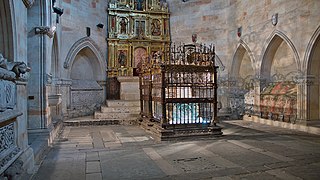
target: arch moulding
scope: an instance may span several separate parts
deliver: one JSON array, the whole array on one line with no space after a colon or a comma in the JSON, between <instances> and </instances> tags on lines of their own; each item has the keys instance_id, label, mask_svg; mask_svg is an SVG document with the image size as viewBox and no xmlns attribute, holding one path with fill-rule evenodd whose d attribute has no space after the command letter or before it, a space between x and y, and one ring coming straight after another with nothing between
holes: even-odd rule
<instances>
[{"instance_id":1,"label":"arch moulding","mask_svg":"<svg viewBox=\"0 0 320 180\"><path fill-rule=\"evenodd\" d=\"M303 69L307 70L308 72L309 68L309 67L311 63L310 61L309 63L310 59L310 58L312 51L317 39L320 35L320 25L319 25L315 32L313 34L307 46L307 47L304 59L303 65Z\"/></svg>"},{"instance_id":2,"label":"arch moulding","mask_svg":"<svg viewBox=\"0 0 320 180\"><path fill-rule=\"evenodd\" d=\"M264 55L261 56L259 70L259 74L262 75L263 68L267 62L268 63L269 63L266 57L267 56L270 49L274 40L276 40L276 37L278 37L285 41L292 51L294 56L295 61L296 63L297 71L300 71L301 69L301 65L298 51L297 50L291 40L282 32L278 30L274 30L269 37L266 42L262 50L262 53L260 53Z\"/></svg>"},{"instance_id":3,"label":"arch moulding","mask_svg":"<svg viewBox=\"0 0 320 180\"><path fill-rule=\"evenodd\" d=\"M231 77L233 77L238 76L241 64L242 63L237 61L239 61L238 57L237 57L240 52L241 54L240 49L241 47L245 49L245 52L242 53L245 54L243 53L247 52L250 58L251 64L251 65L254 71L256 71L255 66L253 66L255 63L255 59L253 54L248 45L242 40L240 40L238 44L237 48L233 56L233 58L231 68Z\"/></svg>"},{"instance_id":4,"label":"arch moulding","mask_svg":"<svg viewBox=\"0 0 320 180\"><path fill-rule=\"evenodd\" d=\"M64 63L64 68L66 69L70 69L70 67L73 63L77 54L83 49L85 48L89 48L94 53L97 58L99 62L100 67L100 71L104 73L105 71L106 63L103 59L103 57L102 53L99 49L95 42L90 38L89 37L86 37L82 38L73 44L67 55L66 59Z\"/></svg>"}]
</instances>

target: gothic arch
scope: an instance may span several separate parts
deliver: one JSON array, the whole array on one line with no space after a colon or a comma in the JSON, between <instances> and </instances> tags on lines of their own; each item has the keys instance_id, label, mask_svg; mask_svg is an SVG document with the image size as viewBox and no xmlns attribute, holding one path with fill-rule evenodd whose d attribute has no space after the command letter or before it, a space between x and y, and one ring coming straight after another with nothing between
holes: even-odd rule
<instances>
[{"instance_id":1,"label":"gothic arch","mask_svg":"<svg viewBox=\"0 0 320 180\"><path fill-rule=\"evenodd\" d=\"M271 69L275 54L282 42L285 42L292 51L293 53L294 59L296 66L296 70L299 71L300 69L300 65L299 54L291 40L283 33L277 30L275 30L269 37L266 42L261 54L262 54L261 58L262 56L260 67L260 76L263 78L269 79L271 75Z\"/></svg>"},{"instance_id":2,"label":"gothic arch","mask_svg":"<svg viewBox=\"0 0 320 180\"><path fill-rule=\"evenodd\" d=\"M59 57L59 46L57 34L55 33L53 38L52 41L51 58L51 63L50 68L51 68L49 72L54 76L52 77L59 77L59 73L58 75L59 69L59 61L58 63Z\"/></svg>"},{"instance_id":3,"label":"gothic arch","mask_svg":"<svg viewBox=\"0 0 320 180\"><path fill-rule=\"evenodd\" d=\"M14 20L13 5L12 1L6 0L4 0L0 1L0 54L1 52L6 59L13 61L15 57L14 56L15 52L14 33Z\"/></svg>"},{"instance_id":4,"label":"gothic arch","mask_svg":"<svg viewBox=\"0 0 320 180\"><path fill-rule=\"evenodd\" d=\"M311 82L310 84L307 84L307 94L306 98L307 110L307 119L312 120L319 120L320 118L320 111L319 113L320 105L320 88L319 84L320 70L319 71L320 65L320 26L319 26L311 38L311 39L307 47L304 63L304 67L306 67L307 71L307 80Z\"/></svg>"},{"instance_id":5,"label":"gothic arch","mask_svg":"<svg viewBox=\"0 0 320 180\"><path fill-rule=\"evenodd\" d=\"M311 63L312 65L311 58L312 51L314 51L315 44L318 42L320 34L320 25L313 34L307 46L307 47L304 60L303 65L303 69L307 69L308 72L310 68Z\"/></svg>"},{"instance_id":6,"label":"gothic arch","mask_svg":"<svg viewBox=\"0 0 320 180\"><path fill-rule=\"evenodd\" d=\"M96 80L105 80L105 73L106 63L103 59L103 56L101 52L96 44L92 39L88 37L85 37L79 40L75 43L73 45L69 51L65 61L64 64L64 68L67 69L68 69L68 78L70 78L71 72L71 68L70 68L74 62L75 59L79 52L85 49L89 49L96 57L98 61L98 65L96 67L95 65L98 75L98 76Z\"/></svg>"},{"instance_id":7,"label":"gothic arch","mask_svg":"<svg viewBox=\"0 0 320 180\"><path fill-rule=\"evenodd\" d=\"M255 62L254 57L252 52L245 42L241 40L240 41L235 53L234 54L232 63L231 68L231 74L230 72L231 77L237 77L239 75L242 61L245 54L246 53L248 53L250 59L251 65L251 66L255 72L255 69L253 65L256 63Z\"/></svg>"}]
</instances>

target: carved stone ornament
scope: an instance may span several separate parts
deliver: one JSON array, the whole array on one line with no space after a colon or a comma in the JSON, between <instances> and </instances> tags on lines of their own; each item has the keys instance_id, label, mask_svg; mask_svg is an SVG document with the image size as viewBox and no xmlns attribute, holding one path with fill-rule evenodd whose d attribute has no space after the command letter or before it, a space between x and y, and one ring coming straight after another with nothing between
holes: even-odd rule
<instances>
[{"instance_id":1,"label":"carved stone ornament","mask_svg":"<svg viewBox=\"0 0 320 180\"><path fill-rule=\"evenodd\" d=\"M13 109L16 103L16 87L14 83L10 81L0 80L0 104L0 112L10 109Z\"/></svg>"},{"instance_id":2,"label":"carved stone ornament","mask_svg":"<svg viewBox=\"0 0 320 180\"><path fill-rule=\"evenodd\" d=\"M2 174L14 161L18 156L21 152L19 148L16 145L15 140L16 136L15 138L14 124L12 122L11 124L1 127L0 128L1 139L0 140L0 174Z\"/></svg>"},{"instance_id":3,"label":"carved stone ornament","mask_svg":"<svg viewBox=\"0 0 320 180\"><path fill-rule=\"evenodd\" d=\"M34 3L34 0L22 0L24 4L27 8L31 8Z\"/></svg>"},{"instance_id":4,"label":"carved stone ornament","mask_svg":"<svg viewBox=\"0 0 320 180\"><path fill-rule=\"evenodd\" d=\"M23 62L11 62L4 58L2 54L0 52L0 79L12 81L19 79L21 79L21 74L25 74L25 73L30 71L32 69Z\"/></svg>"},{"instance_id":5,"label":"carved stone ornament","mask_svg":"<svg viewBox=\"0 0 320 180\"><path fill-rule=\"evenodd\" d=\"M44 34L48 36L50 38L52 38L53 37L56 30L56 27L54 26L50 27L46 26L38 26L40 27L35 27L35 34Z\"/></svg>"},{"instance_id":6,"label":"carved stone ornament","mask_svg":"<svg viewBox=\"0 0 320 180\"><path fill-rule=\"evenodd\" d=\"M278 13L274 14L273 13L271 21L273 26L276 26L278 22Z\"/></svg>"}]
</instances>

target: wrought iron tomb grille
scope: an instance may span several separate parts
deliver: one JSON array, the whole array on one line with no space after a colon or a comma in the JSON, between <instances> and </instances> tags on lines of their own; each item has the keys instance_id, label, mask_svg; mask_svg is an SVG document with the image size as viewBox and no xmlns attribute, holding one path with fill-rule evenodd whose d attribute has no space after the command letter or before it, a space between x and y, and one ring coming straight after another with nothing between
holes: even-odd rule
<instances>
[{"instance_id":1,"label":"wrought iron tomb grille","mask_svg":"<svg viewBox=\"0 0 320 180\"><path fill-rule=\"evenodd\" d=\"M166 129L192 127L206 127L215 126L217 121L217 76L214 58L215 54L213 45L209 46L191 44L193 45L179 45L181 46L171 45L170 49L164 52L159 52L151 57L143 63L140 72L140 86L141 114L143 118L160 123L162 127Z\"/></svg>"}]
</instances>

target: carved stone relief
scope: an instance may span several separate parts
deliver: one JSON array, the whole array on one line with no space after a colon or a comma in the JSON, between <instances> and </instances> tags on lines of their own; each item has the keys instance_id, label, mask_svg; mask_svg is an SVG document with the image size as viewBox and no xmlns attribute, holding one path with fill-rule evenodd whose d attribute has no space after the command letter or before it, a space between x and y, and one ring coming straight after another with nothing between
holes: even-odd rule
<instances>
[{"instance_id":1,"label":"carved stone relief","mask_svg":"<svg viewBox=\"0 0 320 180\"><path fill-rule=\"evenodd\" d=\"M0 128L0 154L2 154L6 151L15 146L15 141L14 143L15 138L14 127L13 123L12 123L8 125Z\"/></svg>"},{"instance_id":2,"label":"carved stone relief","mask_svg":"<svg viewBox=\"0 0 320 180\"><path fill-rule=\"evenodd\" d=\"M15 139L17 138L15 136L14 123L9 123L11 124L1 127L0 128L0 174L12 163L21 152L20 150L16 145Z\"/></svg>"},{"instance_id":3,"label":"carved stone relief","mask_svg":"<svg viewBox=\"0 0 320 180\"><path fill-rule=\"evenodd\" d=\"M10 80L15 80L21 77L21 74L25 74L25 73L30 71L31 69L31 68L27 66L24 62L13 62L9 61L5 58L4 58L2 54L0 52L0 77L1 79ZM12 78L12 71L15 75L15 78Z\"/></svg>"},{"instance_id":4,"label":"carved stone relief","mask_svg":"<svg viewBox=\"0 0 320 180\"><path fill-rule=\"evenodd\" d=\"M30 71L30 68L23 62L12 62L3 57L1 53L0 54L0 112L2 112L8 109L13 109L16 103L16 80L23 81L27 79L21 75L25 74L25 73Z\"/></svg>"},{"instance_id":5,"label":"carved stone relief","mask_svg":"<svg viewBox=\"0 0 320 180\"><path fill-rule=\"evenodd\" d=\"M16 103L16 87L14 83L10 81L8 81L0 80L0 112L4 111L7 109L13 109Z\"/></svg>"}]
</instances>

